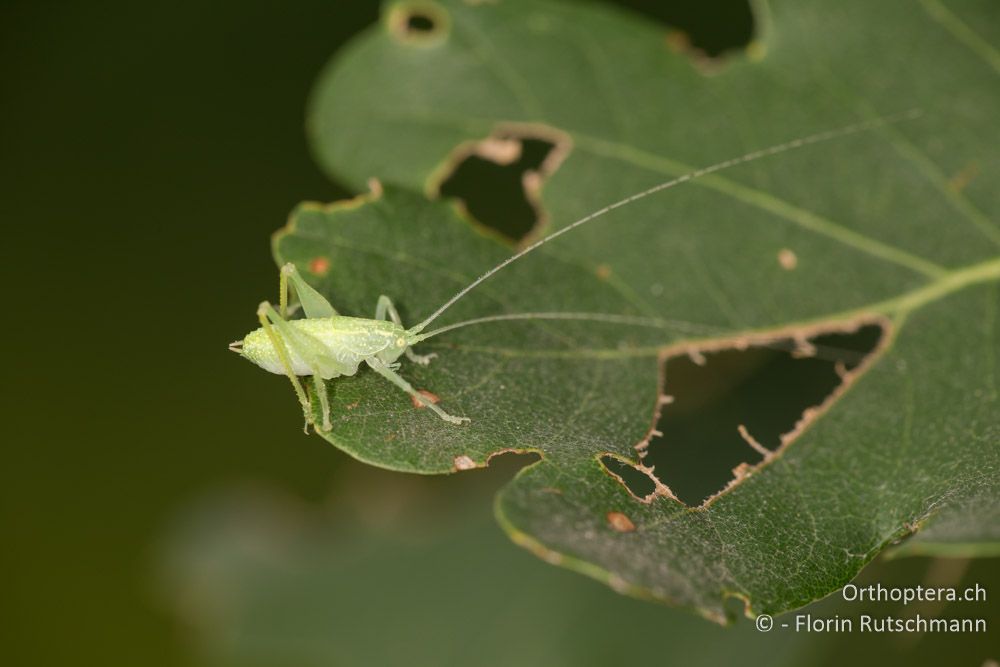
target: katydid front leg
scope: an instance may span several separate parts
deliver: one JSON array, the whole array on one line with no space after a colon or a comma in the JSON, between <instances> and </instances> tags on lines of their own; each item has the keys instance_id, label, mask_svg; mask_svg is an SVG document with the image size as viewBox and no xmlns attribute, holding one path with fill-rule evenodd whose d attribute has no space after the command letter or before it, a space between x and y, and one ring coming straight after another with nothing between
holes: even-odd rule
<instances>
[{"instance_id":1,"label":"katydid front leg","mask_svg":"<svg viewBox=\"0 0 1000 667\"><path fill-rule=\"evenodd\" d=\"M370 358L365 361L371 368L381 375L406 392L412 397L426 407L432 410L439 416L446 421L453 424L459 424L472 421L468 418L464 417L456 417L447 413L422 394L414 389L408 382L396 373L384 363L376 358Z\"/></svg>"},{"instance_id":2,"label":"katydid front leg","mask_svg":"<svg viewBox=\"0 0 1000 667\"><path fill-rule=\"evenodd\" d=\"M375 317L376 320L385 320L387 315L396 325L403 326L401 319L390 298L385 295L381 295L377 302ZM424 355L420 355L413 352L410 346L407 346L404 353L408 359L420 365L425 366L429 364L431 360L438 355L434 353Z\"/></svg>"}]
</instances>

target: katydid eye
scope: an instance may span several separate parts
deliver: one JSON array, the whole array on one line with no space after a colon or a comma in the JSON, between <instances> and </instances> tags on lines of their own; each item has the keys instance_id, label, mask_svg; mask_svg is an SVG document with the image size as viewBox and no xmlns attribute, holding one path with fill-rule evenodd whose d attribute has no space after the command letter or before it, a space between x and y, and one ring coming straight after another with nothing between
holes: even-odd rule
<instances>
[{"instance_id":1,"label":"katydid eye","mask_svg":"<svg viewBox=\"0 0 1000 667\"><path fill-rule=\"evenodd\" d=\"M404 347L406 343L405 344L405 340L402 338L398 338L395 344L399 347Z\"/></svg>"}]
</instances>

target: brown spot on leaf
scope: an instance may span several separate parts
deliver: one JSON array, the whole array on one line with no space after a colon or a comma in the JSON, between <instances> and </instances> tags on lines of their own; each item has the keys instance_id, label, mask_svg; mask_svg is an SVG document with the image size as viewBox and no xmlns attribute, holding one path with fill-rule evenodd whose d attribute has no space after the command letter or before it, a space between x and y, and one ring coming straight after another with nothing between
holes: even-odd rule
<instances>
[{"instance_id":1,"label":"brown spot on leaf","mask_svg":"<svg viewBox=\"0 0 1000 667\"><path fill-rule=\"evenodd\" d=\"M620 512L613 511L607 513L606 517L611 528L619 532L632 532L636 528L633 522L624 514Z\"/></svg>"},{"instance_id":2,"label":"brown spot on leaf","mask_svg":"<svg viewBox=\"0 0 1000 667\"><path fill-rule=\"evenodd\" d=\"M797 255L791 250L787 248L782 248L778 254L778 262L782 268L788 271L794 270L797 267L798 261Z\"/></svg>"},{"instance_id":3,"label":"brown spot on leaf","mask_svg":"<svg viewBox=\"0 0 1000 667\"><path fill-rule=\"evenodd\" d=\"M432 404L436 404L440 402L440 397L427 390L421 389L417 392ZM421 410L427 406L415 396L411 395L410 398L414 407Z\"/></svg>"},{"instance_id":4,"label":"brown spot on leaf","mask_svg":"<svg viewBox=\"0 0 1000 667\"><path fill-rule=\"evenodd\" d=\"M309 272L316 276L324 276L329 271L331 264L329 259L325 257L319 256L309 260L308 267Z\"/></svg>"},{"instance_id":5,"label":"brown spot on leaf","mask_svg":"<svg viewBox=\"0 0 1000 667\"><path fill-rule=\"evenodd\" d=\"M612 276L612 270L610 266L606 264L599 264L595 269L595 273L598 278L602 280L606 280Z\"/></svg>"},{"instance_id":6,"label":"brown spot on leaf","mask_svg":"<svg viewBox=\"0 0 1000 667\"><path fill-rule=\"evenodd\" d=\"M977 162L973 161L965 166L948 180L948 187L952 192L959 193L963 191L968 185L979 173L979 167Z\"/></svg>"},{"instance_id":7,"label":"brown spot on leaf","mask_svg":"<svg viewBox=\"0 0 1000 667\"><path fill-rule=\"evenodd\" d=\"M464 455L455 457L453 463L455 470L460 471L473 469L477 467L475 461L468 456Z\"/></svg>"}]
</instances>

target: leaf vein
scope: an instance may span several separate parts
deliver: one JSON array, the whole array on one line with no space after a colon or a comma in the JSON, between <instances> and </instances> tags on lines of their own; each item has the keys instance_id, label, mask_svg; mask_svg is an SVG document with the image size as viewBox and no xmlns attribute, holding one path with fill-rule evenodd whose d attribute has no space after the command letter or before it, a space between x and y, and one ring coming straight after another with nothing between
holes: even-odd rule
<instances>
[{"instance_id":1,"label":"leaf vein","mask_svg":"<svg viewBox=\"0 0 1000 667\"><path fill-rule=\"evenodd\" d=\"M977 55L996 72L1000 74L1000 53L938 0L920 0L921 5L927 14L932 20L950 33L954 38L972 51Z\"/></svg>"}]
</instances>

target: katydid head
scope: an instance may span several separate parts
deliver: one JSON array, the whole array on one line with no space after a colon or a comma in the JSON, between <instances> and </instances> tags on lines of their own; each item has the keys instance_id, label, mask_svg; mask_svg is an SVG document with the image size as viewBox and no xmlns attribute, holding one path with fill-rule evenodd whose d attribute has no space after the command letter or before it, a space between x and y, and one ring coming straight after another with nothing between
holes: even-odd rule
<instances>
[{"instance_id":1,"label":"katydid head","mask_svg":"<svg viewBox=\"0 0 1000 667\"><path fill-rule=\"evenodd\" d=\"M400 326L390 322L382 321L378 322L380 328L397 327L397 330L392 332L394 336L387 346L378 352L376 355L378 359L387 364L391 364L395 362L408 351L410 347L416 343L419 339L417 335L406 330Z\"/></svg>"},{"instance_id":2,"label":"katydid head","mask_svg":"<svg viewBox=\"0 0 1000 667\"><path fill-rule=\"evenodd\" d=\"M397 347L402 351L409 347L411 347L421 341L424 337L414 330L403 330L396 342Z\"/></svg>"}]
</instances>

